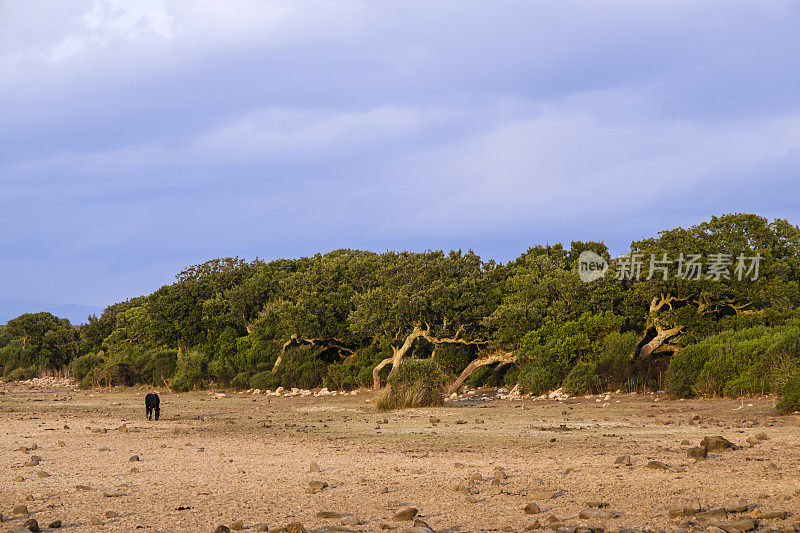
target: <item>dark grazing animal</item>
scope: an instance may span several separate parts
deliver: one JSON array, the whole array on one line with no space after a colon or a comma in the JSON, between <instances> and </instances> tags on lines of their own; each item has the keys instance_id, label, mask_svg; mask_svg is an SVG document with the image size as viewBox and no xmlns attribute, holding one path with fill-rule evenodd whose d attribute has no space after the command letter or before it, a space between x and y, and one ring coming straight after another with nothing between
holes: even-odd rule
<instances>
[{"instance_id":1,"label":"dark grazing animal","mask_svg":"<svg viewBox=\"0 0 800 533\"><path fill-rule=\"evenodd\" d=\"M147 419L151 421L151 416L154 414L156 422L159 420L160 412L160 400L158 395L154 393L147 394L145 399Z\"/></svg>"}]
</instances>

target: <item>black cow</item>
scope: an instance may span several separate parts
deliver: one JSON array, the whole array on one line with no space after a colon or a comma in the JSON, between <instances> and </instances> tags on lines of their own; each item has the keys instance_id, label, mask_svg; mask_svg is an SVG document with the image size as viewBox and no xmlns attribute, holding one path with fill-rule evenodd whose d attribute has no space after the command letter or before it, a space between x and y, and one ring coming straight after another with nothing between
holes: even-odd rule
<instances>
[{"instance_id":1,"label":"black cow","mask_svg":"<svg viewBox=\"0 0 800 533\"><path fill-rule=\"evenodd\" d=\"M154 393L147 394L145 399L147 418L150 421L153 414L155 415L155 420L158 421L160 414L160 400L158 395Z\"/></svg>"}]
</instances>

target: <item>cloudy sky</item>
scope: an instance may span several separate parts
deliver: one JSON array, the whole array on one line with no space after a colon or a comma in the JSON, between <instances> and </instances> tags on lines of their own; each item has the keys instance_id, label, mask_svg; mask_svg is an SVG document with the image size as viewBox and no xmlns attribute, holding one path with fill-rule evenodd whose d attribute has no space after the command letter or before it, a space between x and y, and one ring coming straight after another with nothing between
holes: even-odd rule
<instances>
[{"instance_id":1,"label":"cloudy sky","mask_svg":"<svg viewBox=\"0 0 800 533\"><path fill-rule=\"evenodd\" d=\"M296 257L344 247L376 250L473 249L484 257L507 261L534 244L603 239L615 252L663 228L695 224L714 214L746 211L800 223L800 67L800 4L793 1L706 1L362 0L203 0L0 0L0 313L0 322L26 311L51 310L78 322L113 302L149 292L170 281L182 267L218 257Z\"/></svg>"}]
</instances>

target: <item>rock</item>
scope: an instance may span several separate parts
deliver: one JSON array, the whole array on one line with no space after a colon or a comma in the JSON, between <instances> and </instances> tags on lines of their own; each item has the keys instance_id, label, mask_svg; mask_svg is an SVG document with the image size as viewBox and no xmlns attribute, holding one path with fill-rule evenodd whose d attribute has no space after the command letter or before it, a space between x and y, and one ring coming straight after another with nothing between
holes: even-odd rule
<instances>
[{"instance_id":1,"label":"rock","mask_svg":"<svg viewBox=\"0 0 800 533\"><path fill-rule=\"evenodd\" d=\"M255 530L259 532L269 532L269 528L268 524L259 524L256 528Z\"/></svg>"},{"instance_id":2,"label":"rock","mask_svg":"<svg viewBox=\"0 0 800 533\"><path fill-rule=\"evenodd\" d=\"M55 529L61 528L62 524L63 523L59 520L54 520L48 524L48 528Z\"/></svg>"},{"instance_id":3,"label":"rock","mask_svg":"<svg viewBox=\"0 0 800 533\"><path fill-rule=\"evenodd\" d=\"M725 511L729 513L737 513L744 512L748 510L748 502L743 499L738 499L740 500L725 502L722 506Z\"/></svg>"},{"instance_id":4,"label":"rock","mask_svg":"<svg viewBox=\"0 0 800 533\"><path fill-rule=\"evenodd\" d=\"M788 515L787 511L777 510L763 510L757 509L750 515L754 518L758 518L760 520L785 519Z\"/></svg>"},{"instance_id":5,"label":"rock","mask_svg":"<svg viewBox=\"0 0 800 533\"><path fill-rule=\"evenodd\" d=\"M728 517L726 511L722 508L712 508L696 513L696 516L707 519L714 518L724 518Z\"/></svg>"},{"instance_id":6,"label":"rock","mask_svg":"<svg viewBox=\"0 0 800 533\"><path fill-rule=\"evenodd\" d=\"M708 436L703 438L700 445L706 448L708 452L716 452L723 451L727 449L739 449L733 443L721 436Z\"/></svg>"},{"instance_id":7,"label":"rock","mask_svg":"<svg viewBox=\"0 0 800 533\"><path fill-rule=\"evenodd\" d=\"M19 482L23 482L25 478L22 476L16 476L14 479L14 481Z\"/></svg>"},{"instance_id":8,"label":"rock","mask_svg":"<svg viewBox=\"0 0 800 533\"><path fill-rule=\"evenodd\" d=\"M59 440L57 444L58 444L59 447L63 447L65 446L65 442L63 440Z\"/></svg>"},{"instance_id":9,"label":"rock","mask_svg":"<svg viewBox=\"0 0 800 533\"><path fill-rule=\"evenodd\" d=\"M342 517L341 524L344 526L353 526L358 525L362 522L356 517L352 515L351 515L343 518Z\"/></svg>"},{"instance_id":10,"label":"rock","mask_svg":"<svg viewBox=\"0 0 800 533\"><path fill-rule=\"evenodd\" d=\"M756 445L760 444L761 440L760 442L756 437L751 436L746 439L746 443L750 445L751 447Z\"/></svg>"},{"instance_id":11,"label":"rock","mask_svg":"<svg viewBox=\"0 0 800 533\"><path fill-rule=\"evenodd\" d=\"M743 518L733 521L725 521L711 522L710 525L721 529L729 533L735 533L736 531L743 532L749 531L755 528L755 521L751 518Z\"/></svg>"},{"instance_id":12,"label":"rock","mask_svg":"<svg viewBox=\"0 0 800 533\"><path fill-rule=\"evenodd\" d=\"M316 518L331 519L340 518L341 515L339 513L331 511L318 511L316 515L318 517Z\"/></svg>"},{"instance_id":13,"label":"rock","mask_svg":"<svg viewBox=\"0 0 800 533\"><path fill-rule=\"evenodd\" d=\"M28 509L26 505L18 505L13 509L12 514L15 515L27 515L29 514Z\"/></svg>"},{"instance_id":14,"label":"rock","mask_svg":"<svg viewBox=\"0 0 800 533\"><path fill-rule=\"evenodd\" d=\"M619 517L619 513L607 509L597 508L590 508L582 510L579 514L579 518L587 520L602 520L611 519Z\"/></svg>"},{"instance_id":15,"label":"rock","mask_svg":"<svg viewBox=\"0 0 800 533\"><path fill-rule=\"evenodd\" d=\"M75 487L77 491L90 491L95 490L90 487L86 485L76 485Z\"/></svg>"},{"instance_id":16,"label":"rock","mask_svg":"<svg viewBox=\"0 0 800 533\"><path fill-rule=\"evenodd\" d=\"M243 529L244 525L242 520L237 520L232 523L231 524L230 529L233 530L238 531Z\"/></svg>"},{"instance_id":17,"label":"rock","mask_svg":"<svg viewBox=\"0 0 800 533\"><path fill-rule=\"evenodd\" d=\"M129 462L138 462L140 461L140 457L138 455L134 455L129 458Z\"/></svg>"},{"instance_id":18,"label":"rock","mask_svg":"<svg viewBox=\"0 0 800 533\"><path fill-rule=\"evenodd\" d=\"M45 478L50 477L50 474L48 472L41 470L40 470L36 472L37 476L41 478Z\"/></svg>"},{"instance_id":19,"label":"rock","mask_svg":"<svg viewBox=\"0 0 800 533\"><path fill-rule=\"evenodd\" d=\"M316 492L322 490L328 486L329 485L325 482L317 480L309 482L309 487L312 491Z\"/></svg>"},{"instance_id":20,"label":"rock","mask_svg":"<svg viewBox=\"0 0 800 533\"><path fill-rule=\"evenodd\" d=\"M537 520L531 523L530 523L525 526L525 531L533 531L539 529L540 529L541 525L539 521Z\"/></svg>"},{"instance_id":21,"label":"rock","mask_svg":"<svg viewBox=\"0 0 800 533\"><path fill-rule=\"evenodd\" d=\"M110 491L105 491L103 492L103 496L109 498L117 497L121 496L121 492L117 490L108 490Z\"/></svg>"},{"instance_id":22,"label":"rock","mask_svg":"<svg viewBox=\"0 0 800 533\"><path fill-rule=\"evenodd\" d=\"M121 433L128 433L129 431L126 425L124 424L121 425L121 426L117 428L117 431Z\"/></svg>"},{"instance_id":23,"label":"rock","mask_svg":"<svg viewBox=\"0 0 800 533\"><path fill-rule=\"evenodd\" d=\"M213 533L230 533L230 529L227 525L219 524Z\"/></svg>"},{"instance_id":24,"label":"rock","mask_svg":"<svg viewBox=\"0 0 800 533\"><path fill-rule=\"evenodd\" d=\"M139 473L139 469L137 467L133 467L128 471L133 474Z\"/></svg>"},{"instance_id":25,"label":"rock","mask_svg":"<svg viewBox=\"0 0 800 533\"><path fill-rule=\"evenodd\" d=\"M284 528L285 533L307 533L307 531L301 522L294 522L287 524Z\"/></svg>"},{"instance_id":26,"label":"rock","mask_svg":"<svg viewBox=\"0 0 800 533\"><path fill-rule=\"evenodd\" d=\"M706 459L708 455L708 451L706 447L699 446L697 447L692 447L687 449L687 457L690 459L695 459L699 460Z\"/></svg>"},{"instance_id":27,"label":"rock","mask_svg":"<svg viewBox=\"0 0 800 533\"><path fill-rule=\"evenodd\" d=\"M33 519L29 519L23 523L23 527L29 531L34 533L38 533L41 531L39 526L37 520Z\"/></svg>"},{"instance_id":28,"label":"rock","mask_svg":"<svg viewBox=\"0 0 800 533\"><path fill-rule=\"evenodd\" d=\"M35 499L33 495L30 494L26 496L25 500L28 501L35 501Z\"/></svg>"},{"instance_id":29,"label":"rock","mask_svg":"<svg viewBox=\"0 0 800 533\"><path fill-rule=\"evenodd\" d=\"M508 476L504 470L495 470L493 474L493 477L498 480L504 480L508 478Z\"/></svg>"},{"instance_id":30,"label":"rock","mask_svg":"<svg viewBox=\"0 0 800 533\"><path fill-rule=\"evenodd\" d=\"M414 519L418 512L418 508L408 507L410 508L405 508L395 513L393 517L393 521L403 521L410 520Z\"/></svg>"},{"instance_id":31,"label":"rock","mask_svg":"<svg viewBox=\"0 0 800 533\"><path fill-rule=\"evenodd\" d=\"M109 510L105 512L106 519L107 518L115 518L119 516L120 515L116 512L112 510Z\"/></svg>"},{"instance_id":32,"label":"rock","mask_svg":"<svg viewBox=\"0 0 800 533\"><path fill-rule=\"evenodd\" d=\"M646 467L649 468L659 470L665 470L669 467L666 464L660 461L659 461L652 460L647 463Z\"/></svg>"},{"instance_id":33,"label":"rock","mask_svg":"<svg viewBox=\"0 0 800 533\"><path fill-rule=\"evenodd\" d=\"M614 462L615 464L625 466L631 466L632 462L631 461L631 457L628 455L622 455L624 456L617 457Z\"/></svg>"},{"instance_id":34,"label":"rock","mask_svg":"<svg viewBox=\"0 0 800 533\"><path fill-rule=\"evenodd\" d=\"M91 525L103 525L103 521L96 517L92 517L90 520Z\"/></svg>"},{"instance_id":35,"label":"rock","mask_svg":"<svg viewBox=\"0 0 800 533\"><path fill-rule=\"evenodd\" d=\"M768 440L768 438L769 438L767 434L762 432L758 434L754 437L760 441Z\"/></svg>"},{"instance_id":36,"label":"rock","mask_svg":"<svg viewBox=\"0 0 800 533\"><path fill-rule=\"evenodd\" d=\"M309 472L310 472L314 473L321 472L321 470L319 466L316 462L312 462L309 467Z\"/></svg>"},{"instance_id":37,"label":"rock","mask_svg":"<svg viewBox=\"0 0 800 533\"><path fill-rule=\"evenodd\" d=\"M538 514L542 511L538 505L538 504L531 502L533 503L529 503L524 507L523 511L524 509L525 514Z\"/></svg>"},{"instance_id":38,"label":"rock","mask_svg":"<svg viewBox=\"0 0 800 533\"><path fill-rule=\"evenodd\" d=\"M27 467L38 466L40 462L40 458L37 456L32 456L28 461L23 464Z\"/></svg>"}]
</instances>

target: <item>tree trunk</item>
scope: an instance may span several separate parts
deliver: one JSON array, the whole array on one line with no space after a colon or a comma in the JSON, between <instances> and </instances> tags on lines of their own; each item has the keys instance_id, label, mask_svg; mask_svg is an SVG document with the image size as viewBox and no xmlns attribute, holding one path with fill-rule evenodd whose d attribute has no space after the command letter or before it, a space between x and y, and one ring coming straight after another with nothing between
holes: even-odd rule
<instances>
[{"instance_id":1,"label":"tree trunk","mask_svg":"<svg viewBox=\"0 0 800 533\"><path fill-rule=\"evenodd\" d=\"M448 389L448 394L451 394L457 391L470 376L481 367L497 363L508 364L517 362L517 355L511 352L499 352L484 358L479 358L472 361L464 370L455 381Z\"/></svg>"},{"instance_id":2,"label":"tree trunk","mask_svg":"<svg viewBox=\"0 0 800 533\"><path fill-rule=\"evenodd\" d=\"M380 390L381 386L379 373L390 361L392 365L388 378L393 377L397 372L404 356L411 347L416 339L420 337L428 337L428 332L417 325L413 330L406 338L403 344L400 348L396 348L392 347L393 351L393 356L382 361L373 369L373 385L375 390Z\"/></svg>"}]
</instances>

